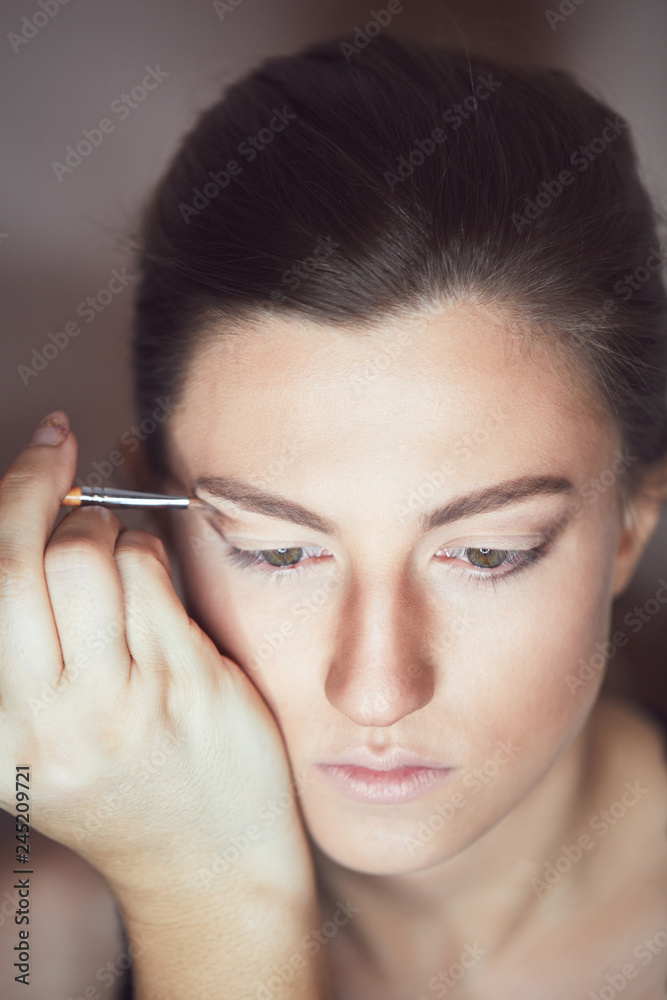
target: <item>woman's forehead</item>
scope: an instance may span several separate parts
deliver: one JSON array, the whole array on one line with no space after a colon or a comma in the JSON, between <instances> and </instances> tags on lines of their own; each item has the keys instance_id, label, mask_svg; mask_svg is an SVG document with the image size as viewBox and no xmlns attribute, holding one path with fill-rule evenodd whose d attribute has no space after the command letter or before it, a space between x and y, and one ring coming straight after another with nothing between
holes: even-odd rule
<instances>
[{"instance_id":1,"label":"woman's forehead","mask_svg":"<svg viewBox=\"0 0 667 1000\"><path fill-rule=\"evenodd\" d=\"M191 358L179 407L179 423L193 423L231 410L283 420L339 418L342 426L350 414L363 425L381 416L386 426L395 417L405 425L443 421L452 426L462 423L473 426L477 415L495 401L497 411L502 402L514 409L529 407L535 417L542 411L565 421L588 411L603 415L591 391L583 394L554 339L551 344L506 312L472 303L459 303L431 312L379 322L374 330L327 326L302 319L266 320L227 336L224 330L209 329Z\"/></svg>"},{"instance_id":2,"label":"woman's forehead","mask_svg":"<svg viewBox=\"0 0 667 1000\"><path fill-rule=\"evenodd\" d=\"M528 348L525 332L509 317L477 306L456 306L442 311L382 325L371 335L357 336L353 330L329 329L315 323L279 321L231 338L209 337L193 358L179 405L170 423L171 451L213 474L221 461L231 462L237 473L252 472L253 462L265 463L286 449L299 456L289 465L292 471L359 464L385 469L401 462L404 468L445 463L454 471L465 463L470 471L470 442L480 464L505 463L510 474L537 471L536 464L572 462L583 470L607 450L614 437L606 420L574 387L556 353L534 340Z\"/></svg>"}]
</instances>

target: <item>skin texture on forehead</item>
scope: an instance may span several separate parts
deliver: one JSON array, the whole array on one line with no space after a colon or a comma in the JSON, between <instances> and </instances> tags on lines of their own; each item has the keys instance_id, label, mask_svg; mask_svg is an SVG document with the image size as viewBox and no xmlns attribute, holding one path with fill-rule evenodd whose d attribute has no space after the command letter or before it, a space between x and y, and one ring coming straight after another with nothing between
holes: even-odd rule
<instances>
[{"instance_id":1,"label":"skin texture on forehead","mask_svg":"<svg viewBox=\"0 0 667 1000\"><path fill-rule=\"evenodd\" d=\"M304 318L256 322L228 337L209 326L193 359L175 419L171 421L172 443L179 441L175 428L187 435L208 408L222 425L225 414L242 399L243 417L262 416L261 436L271 448L270 433L294 440L296 450L308 436L313 408L320 422L327 418L330 440L340 443L349 424L352 437L379 418L387 431L392 412L397 424L408 409L412 419L421 416L423 431L442 439L442 426L435 427L434 412L443 403L449 407L447 432L473 431L480 416L495 414L499 422L503 419L501 403L494 404L500 385L506 390L525 381L526 363L544 378L558 381L548 428L558 435L558 420L566 411L579 417L602 440L610 435L606 414L581 370L579 379L568 355L556 349L556 337L550 346L507 311L471 302L427 313L406 314L406 318L383 320L374 331L321 326ZM526 418L535 401L524 393L513 393L518 417L521 405ZM262 453L250 452L248 464L255 473ZM230 444L236 435L233 421L224 426ZM393 447L404 448L402 434L392 440ZM223 384L223 379L233 386L232 394ZM456 320L442 326L448 316ZM241 438L251 430L244 426Z\"/></svg>"}]
</instances>

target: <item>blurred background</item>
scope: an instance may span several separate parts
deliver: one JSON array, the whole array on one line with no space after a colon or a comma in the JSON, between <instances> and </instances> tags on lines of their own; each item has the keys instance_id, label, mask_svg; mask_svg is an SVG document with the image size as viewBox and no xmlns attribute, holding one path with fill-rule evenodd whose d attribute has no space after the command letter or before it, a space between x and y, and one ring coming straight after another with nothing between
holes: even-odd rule
<instances>
[{"instance_id":1,"label":"blurred background","mask_svg":"<svg viewBox=\"0 0 667 1000\"><path fill-rule=\"evenodd\" d=\"M0 468L5 469L43 415L56 408L67 409L80 443L79 481L110 486L109 456L134 424L128 361L133 264L128 246L143 202L196 113L215 99L222 87L267 56L291 53L307 43L364 26L384 0L228 0L4 0L0 13L2 103L3 195L0 222L0 271L3 325L0 405L5 430L0 439ZM394 16L391 27L406 34L463 37L470 48L524 62L560 66L572 70L582 84L630 120L649 190L664 208L667 204L667 58L667 4L656 0L508 0L403 0L403 12ZM611 662L620 684L666 711L667 606L654 597L667 577L667 509L630 588L617 603L614 616L631 641ZM110 122L84 157L66 154L105 118ZM632 608L643 610L643 624L635 633L621 623ZM68 335L73 321L82 332Z\"/></svg>"}]
</instances>

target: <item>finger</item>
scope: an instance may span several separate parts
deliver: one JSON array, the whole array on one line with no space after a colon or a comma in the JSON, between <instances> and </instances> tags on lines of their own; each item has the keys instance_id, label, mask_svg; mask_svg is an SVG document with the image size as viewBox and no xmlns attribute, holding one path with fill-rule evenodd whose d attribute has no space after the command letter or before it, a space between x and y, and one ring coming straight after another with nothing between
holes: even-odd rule
<instances>
[{"instance_id":1,"label":"finger","mask_svg":"<svg viewBox=\"0 0 667 1000\"><path fill-rule=\"evenodd\" d=\"M63 411L56 411L43 420L28 443L0 480L0 558L15 559L41 573L43 553L59 512L61 501L73 481L76 465L76 441L69 429L67 417Z\"/></svg>"},{"instance_id":2,"label":"finger","mask_svg":"<svg viewBox=\"0 0 667 1000\"><path fill-rule=\"evenodd\" d=\"M60 503L70 486L75 473L77 448L75 436L69 432L67 417L62 411L56 411L44 420L27 446L12 464L0 481L0 650L0 690L4 704L23 702L34 684L45 678L52 679L60 673L61 658L57 631L53 617L43 569L44 550L59 511Z\"/></svg>"},{"instance_id":3,"label":"finger","mask_svg":"<svg viewBox=\"0 0 667 1000\"><path fill-rule=\"evenodd\" d=\"M104 508L80 508L67 515L55 530L47 546L44 559L45 576L63 656L65 675L59 684L82 681L86 684L94 683L97 687L116 684L119 679L126 680L131 669L131 659L125 638L124 594L114 555L116 540L124 526L113 512Z\"/></svg>"},{"instance_id":4,"label":"finger","mask_svg":"<svg viewBox=\"0 0 667 1000\"><path fill-rule=\"evenodd\" d=\"M190 619L174 589L170 576L168 559L162 541L148 532L127 530L119 535L115 555L125 595L125 617L128 648L139 669L170 669L174 674L191 675L196 668L197 652L207 641L204 635Z\"/></svg>"}]
</instances>

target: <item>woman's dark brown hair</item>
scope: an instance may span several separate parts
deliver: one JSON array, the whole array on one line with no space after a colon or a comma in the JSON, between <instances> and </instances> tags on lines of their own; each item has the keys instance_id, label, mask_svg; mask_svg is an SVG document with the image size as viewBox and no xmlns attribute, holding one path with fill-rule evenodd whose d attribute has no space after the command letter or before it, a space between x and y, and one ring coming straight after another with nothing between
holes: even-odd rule
<instances>
[{"instance_id":1,"label":"woman's dark brown hair","mask_svg":"<svg viewBox=\"0 0 667 1000\"><path fill-rule=\"evenodd\" d=\"M563 347L568 364L592 386L634 459L624 478L625 489L637 489L644 473L667 456L667 312L656 211L641 181L627 122L559 69L512 66L458 52L445 45L403 39L386 31L366 41L351 35L316 44L296 55L269 59L229 88L220 101L204 112L184 140L147 206L140 241L140 282L137 290L134 347L136 394L141 417L150 414L158 397L177 402L192 351L204 336L232 337L237 322L267 314L299 316L368 331L385 317L466 297L510 309L536 332ZM146 441L155 468L164 468L164 441L158 432Z\"/></svg>"}]
</instances>

